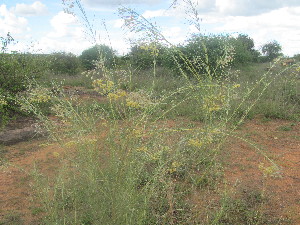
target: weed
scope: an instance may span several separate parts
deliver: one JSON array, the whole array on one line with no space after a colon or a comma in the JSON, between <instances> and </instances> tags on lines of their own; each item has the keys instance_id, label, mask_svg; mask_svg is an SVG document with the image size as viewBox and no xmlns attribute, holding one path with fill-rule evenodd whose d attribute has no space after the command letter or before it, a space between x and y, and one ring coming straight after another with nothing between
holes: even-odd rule
<instances>
[{"instance_id":1,"label":"weed","mask_svg":"<svg viewBox=\"0 0 300 225\"><path fill-rule=\"evenodd\" d=\"M24 224L21 218L21 215L19 213L15 212L11 212L7 214L6 214L2 220L0 220L0 225L20 225Z\"/></svg>"},{"instance_id":2,"label":"weed","mask_svg":"<svg viewBox=\"0 0 300 225\"><path fill-rule=\"evenodd\" d=\"M291 124L289 125L284 125L277 128L278 131L292 131L293 129L293 125Z\"/></svg>"},{"instance_id":3,"label":"weed","mask_svg":"<svg viewBox=\"0 0 300 225\"><path fill-rule=\"evenodd\" d=\"M271 215L264 211L263 205L268 203L268 199L259 191L255 190L246 190L242 192L240 197L229 196L228 194L225 194L223 198L220 201L220 209L212 216L211 224L271 224L289 224L289 221L285 219Z\"/></svg>"}]
</instances>

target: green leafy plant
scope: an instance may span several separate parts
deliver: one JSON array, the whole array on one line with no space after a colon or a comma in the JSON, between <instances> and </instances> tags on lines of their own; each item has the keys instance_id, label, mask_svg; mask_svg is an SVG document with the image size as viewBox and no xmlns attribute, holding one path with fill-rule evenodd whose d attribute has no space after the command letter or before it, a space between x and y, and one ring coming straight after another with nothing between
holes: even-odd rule
<instances>
[{"instance_id":1,"label":"green leafy plant","mask_svg":"<svg viewBox=\"0 0 300 225\"><path fill-rule=\"evenodd\" d=\"M11 52L7 52L7 48L9 44L13 41L13 38L8 34L6 38L1 38L2 42L2 51L0 54L0 100L1 102L0 107L0 111L2 112L0 116L2 125L6 125L5 124L11 116L12 112L20 112L19 107L15 100L16 94L26 90L31 80L37 78L43 74L46 71L48 63L43 56L26 53Z\"/></svg>"},{"instance_id":2,"label":"green leafy plant","mask_svg":"<svg viewBox=\"0 0 300 225\"><path fill-rule=\"evenodd\" d=\"M277 57L281 56L282 54L281 52L282 48L280 44L276 41L272 41L272 42L267 43L262 46L262 52L266 57L268 61L271 61Z\"/></svg>"},{"instance_id":3,"label":"green leafy plant","mask_svg":"<svg viewBox=\"0 0 300 225\"><path fill-rule=\"evenodd\" d=\"M50 58L50 63L49 68L51 71L52 72L57 75L58 74L63 75L61 74L75 75L79 73L81 69L80 61L78 57L75 55L71 53L59 52L55 52L46 57L49 58Z\"/></svg>"},{"instance_id":4,"label":"green leafy plant","mask_svg":"<svg viewBox=\"0 0 300 225\"><path fill-rule=\"evenodd\" d=\"M83 66L86 70L90 70L95 68L95 62L100 61L101 61L105 62L105 66L107 67L111 67L114 63L115 57L116 57L115 52L112 48L106 45L96 45L92 47L83 51L79 58L80 58L81 62Z\"/></svg>"}]
</instances>

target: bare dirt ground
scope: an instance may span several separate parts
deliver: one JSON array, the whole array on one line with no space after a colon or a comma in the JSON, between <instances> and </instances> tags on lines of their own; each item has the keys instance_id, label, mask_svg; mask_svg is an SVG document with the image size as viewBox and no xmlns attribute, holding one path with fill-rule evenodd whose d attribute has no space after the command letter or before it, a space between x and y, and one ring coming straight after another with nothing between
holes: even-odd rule
<instances>
[{"instance_id":1,"label":"bare dirt ground","mask_svg":"<svg viewBox=\"0 0 300 225\"><path fill-rule=\"evenodd\" d=\"M268 203L265 207L269 215L279 216L291 219L291 224L300 224L300 124L289 121L276 120L264 122L258 119L246 123L236 132L238 136L243 137L255 144L256 147L252 146L244 141L234 138L226 148L230 154L226 160L227 164L225 172L226 179L230 185L234 186L238 189L242 189L246 191L253 190L263 190L269 198ZM273 161L278 167L274 166L271 161Z\"/></svg>"},{"instance_id":2,"label":"bare dirt ground","mask_svg":"<svg viewBox=\"0 0 300 225\"><path fill-rule=\"evenodd\" d=\"M44 144L48 141L44 139L45 140L33 140L19 143L14 145L2 147L2 154L5 158L0 166L0 224L40 224L40 217L35 215L41 214L39 212L39 208L35 203L33 199L32 178L31 174L35 166L42 170L42 173L47 175L51 174L59 163L55 156L53 153L61 152L64 150L57 144Z\"/></svg>"},{"instance_id":3,"label":"bare dirt ground","mask_svg":"<svg viewBox=\"0 0 300 225\"><path fill-rule=\"evenodd\" d=\"M265 206L270 215L279 215L283 218L289 218L292 224L300 224L300 131L300 123L280 120L264 121L260 119L255 119L245 123L235 132L236 136L246 139L255 144L258 148L253 147L252 145L236 137L231 137L226 145L224 157L225 167L225 178L229 186L239 190L263 190L268 196L268 204ZM59 162L54 153L60 153L64 150L57 144L48 144L46 139L32 140L9 146L0 146L0 224L40 224L41 213L39 212L39 208L33 200L32 179L29 173L33 170L35 163L46 174L52 174ZM268 159L276 163L278 167L276 169Z\"/></svg>"}]
</instances>

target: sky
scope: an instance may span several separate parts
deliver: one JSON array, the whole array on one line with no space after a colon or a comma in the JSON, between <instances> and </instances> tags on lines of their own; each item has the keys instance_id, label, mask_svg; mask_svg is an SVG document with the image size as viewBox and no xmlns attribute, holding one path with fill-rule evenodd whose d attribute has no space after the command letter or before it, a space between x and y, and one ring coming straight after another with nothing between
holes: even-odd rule
<instances>
[{"instance_id":1,"label":"sky","mask_svg":"<svg viewBox=\"0 0 300 225\"><path fill-rule=\"evenodd\" d=\"M124 27L124 22L118 13L118 7L129 7L154 24L169 41L174 44L183 44L194 33L199 33L199 29L196 29L194 15L188 2L192 3L198 14L201 34L228 34L234 36L240 34L247 34L254 40L256 49L260 49L262 45L274 40L278 41L282 45L284 55L291 56L300 53L300 0L169 0L81 0L81 4L90 23L95 38L91 38L90 31L84 21L84 16L76 5L72 6L71 0L0 0L0 37L6 36L8 32L15 40L14 44L10 46L11 50L39 53L48 53L62 51L71 52L79 56L82 51L96 44L107 44L117 51L120 55L125 54L129 51L131 43L140 36L130 31Z\"/></svg>"}]
</instances>

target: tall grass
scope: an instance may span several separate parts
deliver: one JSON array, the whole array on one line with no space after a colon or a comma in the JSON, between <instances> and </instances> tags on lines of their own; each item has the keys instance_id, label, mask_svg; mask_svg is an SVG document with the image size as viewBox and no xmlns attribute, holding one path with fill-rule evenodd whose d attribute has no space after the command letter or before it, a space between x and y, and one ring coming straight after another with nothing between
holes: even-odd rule
<instances>
[{"instance_id":1,"label":"tall grass","mask_svg":"<svg viewBox=\"0 0 300 225\"><path fill-rule=\"evenodd\" d=\"M218 159L221 146L232 131L228 127L246 104L245 110L239 118L240 124L272 83L267 79L268 73L264 74L253 86L241 87L239 80L228 82L224 78L214 79L212 72L215 68L209 68L207 61L206 76L196 73L196 66L174 47L174 59L181 73L181 78L172 78L160 76L156 67L151 72L151 76L146 74L138 75L133 69L124 72L107 70L100 61L100 66L86 74L101 74L101 76L93 76L92 86L102 95L107 97L105 103L95 101L92 105L78 104L79 100L59 93L39 92L39 97L28 93L27 98L23 98L23 108L35 114L42 120L54 139L65 149L64 153L54 154L59 160L58 170L52 179L40 174L38 169L34 171L36 193L44 210L45 224L196 224L207 223L218 224L224 217L207 213L205 218L196 217L194 210L195 204L190 201L191 193L217 189L218 185L222 180L222 167ZM131 18L125 22L132 29L138 31L143 30L156 40L167 41L155 27L137 13L124 7L121 11L124 18ZM183 123L165 120L171 118L188 115L202 123ZM49 103L50 109L56 120L51 120L38 109L44 103ZM220 56L219 63L225 65L229 59L227 54ZM182 59L192 77L182 70ZM81 9L80 2L76 1L77 6ZM87 27L91 29L89 22Z\"/></svg>"}]
</instances>

